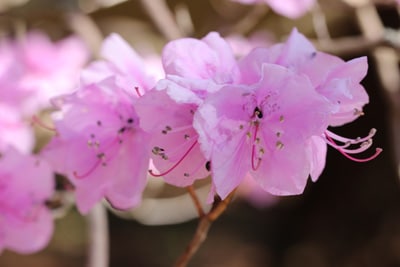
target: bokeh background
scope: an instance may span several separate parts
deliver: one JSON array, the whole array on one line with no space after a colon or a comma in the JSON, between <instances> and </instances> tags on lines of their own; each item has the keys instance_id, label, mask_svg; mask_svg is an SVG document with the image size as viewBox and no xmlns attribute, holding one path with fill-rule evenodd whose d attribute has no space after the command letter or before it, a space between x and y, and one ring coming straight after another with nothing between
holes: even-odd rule
<instances>
[{"instance_id":1,"label":"bokeh background","mask_svg":"<svg viewBox=\"0 0 400 267\"><path fill-rule=\"evenodd\" d=\"M217 31L226 36L233 34L248 36L256 34L266 43L284 40L294 26L311 38L319 49L338 55L346 60L367 54L370 67L368 74L363 83L370 97L370 103L364 108L365 115L348 125L335 129L336 133L350 137L366 135L372 127L378 129L373 143L384 150L376 160L365 163L351 162L334 149L329 149L326 167L323 174L316 183L309 183L303 195L279 198L261 207L254 206L244 198L236 197L227 210L213 225L206 241L189 265L194 267L207 266L254 267L261 266L284 267L305 267L340 266L349 267L400 266L400 187L398 169L400 150L400 72L399 68L400 34L400 8L392 1L319 0L319 7L299 19L291 20L276 14L265 6L246 6L226 0L174 0L167 3L185 36L202 37L210 31ZM14 36L36 28L46 32L54 41L73 33L82 37L88 44L95 59L101 40L111 32L118 32L142 54L158 53L169 38L174 38L174 32L162 34L143 3L160 0L105 1L85 0L32 0L15 1L0 0L0 36ZM133 220L125 220L108 212L110 237L110 267L139 266L171 266L184 249L196 229L196 220L176 225L154 226L143 225ZM57 267L86 266L89 245L87 220L72 209L63 218L56 221L56 231L49 246L41 252L31 255L20 255L7 251L0 255L0 267Z\"/></svg>"}]
</instances>

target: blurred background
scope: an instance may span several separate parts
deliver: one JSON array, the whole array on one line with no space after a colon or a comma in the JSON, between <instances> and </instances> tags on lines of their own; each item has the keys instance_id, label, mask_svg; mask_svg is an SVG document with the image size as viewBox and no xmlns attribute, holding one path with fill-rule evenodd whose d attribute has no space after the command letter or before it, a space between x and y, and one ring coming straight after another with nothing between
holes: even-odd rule
<instances>
[{"instance_id":1,"label":"blurred background","mask_svg":"<svg viewBox=\"0 0 400 267\"><path fill-rule=\"evenodd\" d=\"M173 0L164 2L160 0L79 0L0 0L0 37L18 36L35 29L43 31L54 41L72 34L80 36L89 47L93 58L97 58L102 39L112 32L118 32L143 56L159 54L163 46L168 40L182 36L202 37L210 31L217 31L232 38L232 44L237 46L246 45L244 36L259 44L267 45L284 40L294 26L311 39L320 50L335 54L346 60L364 55L368 56L369 72L363 83L370 97L370 102L364 109L365 116L350 124L335 129L336 133L349 137L365 136L372 127L378 130L374 140L375 146L385 149L378 158L366 163L358 163L348 160L335 150L329 148L326 168L317 183L309 183L303 195L299 196L275 198L266 197L261 203L256 203L244 194L237 196L226 211L213 225L206 241L188 266L212 266L249 267L264 266L281 267L364 266L400 266L400 187L398 174L400 154L400 72L399 68L400 36L400 6L393 1L341 0L322 0L309 12L295 20L279 15L265 5L245 5L227 0ZM110 267L135 266L171 266L182 252L194 233L197 224L196 220L176 225L148 226L108 213L110 237ZM49 246L41 252L31 255L20 255L6 250L0 257L0 267L56 267L86 266L89 245L87 220L72 209L63 218L56 221L56 231ZM179 31L156 20L161 17L166 22L170 19L177 24Z\"/></svg>"}]
</instances>

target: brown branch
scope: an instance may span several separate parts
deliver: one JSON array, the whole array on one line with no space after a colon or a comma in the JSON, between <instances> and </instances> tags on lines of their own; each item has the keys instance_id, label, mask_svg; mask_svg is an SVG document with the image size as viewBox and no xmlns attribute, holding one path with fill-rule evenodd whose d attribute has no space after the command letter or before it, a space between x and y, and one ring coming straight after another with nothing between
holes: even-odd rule
<instances>
[{"instance_id":1,"label":"brown branch","mask_svg":"<svg viewBox=\"0 0 400 267\"><path fill-rule=\"evenodd\" d=\"M223 200L216 200L215 204L210 212L201 217L198 226L194 235L192 239L184 252L177 261L174 266L177 267L185 267L198 250L199 248L206 239L207 235L212 223L225 211L229 203L231 202L234 195L235 191L233 191Z\"/></svg>"},{"instance_id":2,"label":"brown branch","mask_svg":"<svg viewBox=\"0 0 400 267\"><path fill-rule=\"evenodd\" d=\"M202 207L199 199L197 195L193 186L193 185L189 186L188 185L187 189L194 203L198 213L199 217L200 218L204 216L205 214L205 213Z\"/></svg>"}]
</instances>

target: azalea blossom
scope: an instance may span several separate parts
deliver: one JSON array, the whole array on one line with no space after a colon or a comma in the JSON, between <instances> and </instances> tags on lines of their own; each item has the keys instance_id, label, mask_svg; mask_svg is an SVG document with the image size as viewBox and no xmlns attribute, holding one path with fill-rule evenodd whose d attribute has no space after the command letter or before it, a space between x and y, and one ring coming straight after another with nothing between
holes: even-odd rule
<instances>
[{"instance_id":1,"label":"azalea blossom","mask_svg":"<svg viewBox=\"0 0 400 267\"><path fill-rule=\"evenodd\" d=\"M254 50L241 60L239 64L241 70L244 83L251 84L258 81L262 75L262 68L265 63L271 63L284 66L295 72L308 77L312 84L316 92L328 100L331 107L331 113L329 117L329 126L339 126L353 121L364 113L362 111L364 105L368 103L369 99L364 87L360 83L367 73L368 66L366 57L357 58L346 62L335 56L317 51L310 41L304 36L294 29L285 43L275 45L269 48L258 48ZM325 130L322 135L313 137L309 140L310 144L309 149L309 156L313 162L311 177L315 180L319 177L325 165L326 144L330 145L347 157L356 161L367 161L375 157L380 153L381 149L377 149L375 154L364 159L357 159L351 155L366 151L372 144L372 138L376 132L373 128L368 135L362 138L346 138L335 134L329 130Z\"/></svg>"},{"instance_id":2,"label":"azalea blossom","mask_svg":"<svg viewBox=\"0 0 400 267\"><path fill-rule=\"evenodd\" d=\"M284 67L273 64L264 64L261 72L262 76L259 82L251 86L228 85L207 98L195 115L194 126L198 133L202 150L211 161L212 176L216 191L220 197L224 198L241 183L245 176L250 173L257 182L264 190L277 195L302 194L311 170L311 166L307 156L307 142L313 135L321 135L327 127L330 109L330 104L316 93L310 82L305 76L296 74Z\"/></svg>"},{"instance_id":3,"label":"azalea blossom","mask_svg":"<svg viewBox=\"0 0 400 267\"><path fill-rule=\"evenodd\" d=\"M139 114L142 118L148 114L158 114L150 120L141 120L141 124L144 129L152 134L152 158L158 171L150 170L153 176L163 176L166 182L178 186L188 186L198 179L208 177L210 169L210 162L204 157L198 142L198 135L193 126L193 117L198 107L208 95L216 91L225 84L233 83L239 78L237 64L231 49L225 40L220 37L218 33L212 32L200 40L192 38L184 38L170 42L163 48L162 61L166 74L166 78L158 82L156 89L141 98L138 102L137 109Z\"/></svg>"},{"instance_id":4,"label":"azalea blossom","mask_svg":"<svg viewBox=\"0 0 400 267\"><path fill-rule=\"evenodd\" d=\"M87 213L101 198L106 198L115 208L124 209L137 205L141 199L141 195L146 183L147 172L149 164L149 136L139 126L139 118L136 113L134 106L138 96L135 90L128 92L118 87L113 77L97 83L80 87L75 93L55 99L54 102L59 110L55 113L53 117L57 133L51 141L42 152L52 165L56 171L67 176L75 187L77 206L82 213Z\"/></svg>"},{"instance_id":5,"label":"azalea blossom","mask_svg":"<svg viewBox=\"0 0 400 267\"><path fill-rule=\"evenodd\" d=\"M29 155L23 155L13 148L7 148L1 150L0 161L0 253L5 249L9 249L19 253L33 253L42 249L48 244L53 232L53 221L52 216L45 203L52 195L54 191L54 183L52 171L49 165L44 161L39 158Z\"/></svg>"},{"instance_id":6,"label":"azalea blossom","mask_svg":"<svg viewBox=\"0 0 400 267\"><path fill-rule=\"evenodd\" d=\"M245 4L251 4L264 3L269 5L273 10L279 14L287 17L292 19L296 19L302 16L306 13L312 8L315 3L315 0L232 0L238 2Z\"/></svg>"}]
</instances>

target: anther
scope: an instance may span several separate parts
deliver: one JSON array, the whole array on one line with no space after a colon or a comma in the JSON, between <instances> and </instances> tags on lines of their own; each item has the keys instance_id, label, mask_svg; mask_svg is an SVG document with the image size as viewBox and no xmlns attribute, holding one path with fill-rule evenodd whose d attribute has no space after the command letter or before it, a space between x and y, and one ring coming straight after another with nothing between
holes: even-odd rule
<instances>
[{"instance_id":1,"label":"anther","mask_svg":"<svg viewBox=\"0 0 400 267\"><path fill-rule=\"evenodd\" d=\"M209 161L207 161L205 165L206 170L209 171L211 170L211 162Z\"/></svg>"},{"instance_id":2,"label":"anther","mask_svg":"<svg viewBox=\"0 0 400 267\"><path fill-rule=\"evenodd\" d=\"M277 141L276 143L276 147L279 149L283 149L284 148L284 144L280 141Z\"/></svg>"},{"instance_id":3,"label":"anther","mask_svg":"<svg viewBox=\"0 0 400 267\"><path fill-rule=\"evenodd\" d=\"M255 116L260 119L264 118L263 117L263 114L259 107L256 107L254 110L254 116Z\"/></svg>"}]
</instances>

